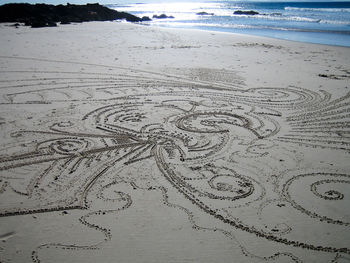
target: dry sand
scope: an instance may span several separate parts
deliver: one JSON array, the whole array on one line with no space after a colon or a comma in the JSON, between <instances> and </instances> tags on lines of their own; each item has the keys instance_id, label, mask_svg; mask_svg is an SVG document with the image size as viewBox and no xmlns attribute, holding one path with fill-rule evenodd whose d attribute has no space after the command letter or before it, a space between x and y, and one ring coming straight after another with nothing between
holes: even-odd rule
<instances>
[{"instance_id":1,"label":"dry sand","mask_svg":"<svg viewBox=\"0 0 350 263\"><path fill-rule=\"evenodd\" d=\"M284 41L248 36L190 30L168 29L112 22L94 22L40 29L18 28L0 24L0 126L1 130L0 181L0 262L258 262L350 262L350 108L349 103L350 49L346 48Z\"/></svg>"}]
</instances>

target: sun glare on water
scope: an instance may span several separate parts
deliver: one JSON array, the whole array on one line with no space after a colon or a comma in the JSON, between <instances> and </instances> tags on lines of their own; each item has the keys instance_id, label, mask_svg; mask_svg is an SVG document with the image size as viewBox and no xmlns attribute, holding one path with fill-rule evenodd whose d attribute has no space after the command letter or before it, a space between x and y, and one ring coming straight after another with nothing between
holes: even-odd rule
<instances>
[{"instance_id":1,"label":"sun glare on water","mask_svg":"<svg viewBox=\"0 0 350 263\"><path fill-rule=\"evenodd\" d=\"M220 3L216 3L212 2L213 3L199 2L179 2L162 2L158 3L136 4L118 7L118 11L122 11L136 13L141 13L142 11L142 15L151 17L155 15L165 14L169 16L173 16L176 20L187 19L197 19L196 13L201 12L214 13L218 16L219 12L221 16L226 14L221 14L224 10L220 8Z\"/></svg>"}]
</instances>

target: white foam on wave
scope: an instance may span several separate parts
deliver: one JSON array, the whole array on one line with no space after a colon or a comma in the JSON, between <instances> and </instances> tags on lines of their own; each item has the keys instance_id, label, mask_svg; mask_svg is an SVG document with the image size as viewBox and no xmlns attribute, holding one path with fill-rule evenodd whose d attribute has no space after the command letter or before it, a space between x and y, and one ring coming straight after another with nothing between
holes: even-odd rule
<instances>
[{"instance_id":1,"label":"white foam on wave","mask_svg":"<svg viewBox=\"0 0 350 263\"><path fill-rule=\"evenodd\" d=\"M278 34L278 32L285 32L306 33L334 33L350 35L345 32L341 31L318 30L316 29L311 30L292 28L276 26L258 25L236 24L228 24L230 23L225 24L211 23L193 22L189 23L179 22L169 22L164 20L160 21L159 20L151 23L156 26L160 26L180 28L197 28L205 30L210 30L228 32L237 32L236 30L240 30L238 32L253 32L249 30L258 31L262 30L266 32L272 31Z\"/></svg>"},{"instance_id":2,"label":"white foam on wave","mask_svg":"<svg viewBox=\"0 0 350 263\"><path fill-rule=\"evenodd\" d=\"M301 11L318 12L350 12L350 8L310 8L292 7L285 7L284 10L297 11Z\"/></svg>"},{"instance_id":3,"label":"white foam on wave","mask_svg":"<svg viewBox=\"0 0 350 263\"><path fill-rule=\"evenodd\" d=\"M350 21L346 21L330 20L320 20L319 23L326 24L332 24L339 25L350 26Z\"/></svg>"},{"instance_id":4,"label":"white foam on wave","mask_svg":"<svg viewBox=\"0 0 350 263\"><path fill-rule=\"evenodd\" d=\"M237 29L268 29L286 31L294 31L294 29L281 27L268 26L260 25L254 25L225 23L225 24L220 23L215 23L193 22L189 22L191 23L183 22L171 22L164 20L159 20L151 22L154 25L159 26L176 27L193 28L197 27L206 28L216 28Z\"/></svg>"},{"instance_id":5,"label":"white foam on wave","mask_svg":"<svg viewBox=\"0 0 350 263\"><path fill-rule=\"evenodd\" d=\"M312 18L295 16L286 16L280 15L282 16L271 15L267 14L265 15L261 14L263 15L234 15L231 17L242 18L246 18L261 19L279 21L288 21L307 22L311 22L316 23L320 22L320 19L316 19Z\"/></svg>"}]
</instances>

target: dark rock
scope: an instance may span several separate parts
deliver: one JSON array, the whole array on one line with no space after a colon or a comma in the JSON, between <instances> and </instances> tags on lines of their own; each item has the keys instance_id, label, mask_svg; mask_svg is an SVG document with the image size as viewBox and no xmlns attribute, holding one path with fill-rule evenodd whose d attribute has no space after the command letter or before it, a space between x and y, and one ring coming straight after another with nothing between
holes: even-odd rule
<instances>
[{"instance_id":1,"label":"dark rock","mask_svg":"<svg viewBox=\"0 0 350 263\"><path fill-rule=\"evenodd\" d=\"M233 13L236 15L256 15L260 13L257 12L252 10L248 11L246 11L238 10Z\"/></svg>"},{"instance_id":2,"label":"dark rock","mask_svg":"<svg viewBox=\"0 0 350 263\"><path fill-rule=\"evenodd\" d=\"M201 12L197 12L199 13L196 13L196 15L211 15L211 16L215 14L213 13Z\"/></svg>"},{"instance_id":3,"label":"dark rock","mask_svg":"<svg viewBox=\"0 0 350 263\"><path fill-rule=\"evenodd\" d=\"M33 27L31 28L36 28L47 27L48 25L45 21L37 20L33 21L31 21L26 25Z\"/></svg>"},{"instance_id":4,"label":"dark rock","mask_svg":"<svg viewBox=\"0 0 350 263\"><path fill-rule=\"evenodd\" d=\"M17 4L7 4L0 6L0 22L12 22L23 23L28 26L35 27L39 27L56 26L58 21L62 24L76 23L90 21L108 21L124 19L130 22L136 22L147 21L131 14L110 9L101 5L97 4L76 5L68 4L66 6L62 5L57 5L57 6L45 4L37 4L33 5L25 3L19 3Z\"/></svg>"},{"instance_id":5,"label":"dark rock","mask_svg":"<svg viewBox=\"0 0 350 263\"><path fill-rule=\"evenodd\" d=\"M152 21L152 19L147 16L144 16L140 19L144 22L145 21Z\"/></svg>"},{"instance_id":6,"label":"dark rock","mask_svg":"<svg viewBox=\"0 0 350 263\"><path fill-rule=\"evenodd\" d=\"M71 22L69 20L65 19L61 19L60 24L64 25L71 24Z\"/></svg>"},{"instance_id":7,"label":"dark rock","mask_svg":"<svg viewBox=\"0 0 350 263\"><path fill-rule=\"evenodd\" d=\"M47 24L48 27L57 27L57 23L55 22L49 21Z\"/></svg>"},{"instance_id":8,"label":"dark rock","mask_svg":"<svg viewBox=\"0 0 350 263\"><path fill-rule=\"evenodd\" d=\"M153 15L153 18L159 19L174 18L174 16L167 16L166 14L163 14L159 15Z\"/></svg>"}]
</instances>

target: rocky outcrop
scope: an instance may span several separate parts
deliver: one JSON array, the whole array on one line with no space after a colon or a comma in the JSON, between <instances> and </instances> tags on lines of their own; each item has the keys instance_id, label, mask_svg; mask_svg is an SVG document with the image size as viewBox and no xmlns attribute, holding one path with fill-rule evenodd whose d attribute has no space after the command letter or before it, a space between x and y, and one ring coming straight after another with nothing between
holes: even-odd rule
<instances>
[{"instance_id":1,"label":"rocky outcrop","mask_svg":"<svg viewBox=\"0 0 350 263\"><path fill-rule=\"evenodd\" d=\"M260 13L252 10L248 11L238 10L234 12L234 15L257 15Z\"/></svg>"},{"instance_id":2,"label":"rocky outcrop","mask_svg":"<svg viewBox=\"0 0 350 263\"><path fill-rule=\"evenodd\" d=\"M151 18L160 19L174 18L174 16L167 16L166 14L163 14L159 15L153 15L153 17Z\"/></svg>"},{"instance_id":3,"label":"rocky outcrop","mask_svg":"<svg viewBox=\"0 0 350 263\"><path fill-rule=\"evenodd\" d=\"M148 21L152 21L152 19L147 16L144 16L141 18L142 22Z\"/></svg>"},{"instance_id":4,"label":"rocky outcrop","mask_svg":"<svg viewBox=\"0 0 350 263\"><path fill-rule=\"evenodd\" d=\"M197 15L206 16L204 15L213 16L214 14L214 13L200 12L196 13L196 15Z\"/></svg>"},{"instance_id":5,"label":"rocky outcrop","mask_svg":"<svg viewBox=\"0 0 350 263\"><path fill-rule=\"evenodd\" d=\"M0 22L10 22L23 23L26 25L34 27L39 27L56 26L56 23L67 24L74 22L101 21L108 21L125 19L130 22L137 22L148 21L151 20L147 17L141 18L128 13L116 11L98 4L74 5L70 4L64 5L59 5L37 4L33 5L25 3L20 3L16 4L7 4L0 6Z\"/></svg>"}]
</instances>

